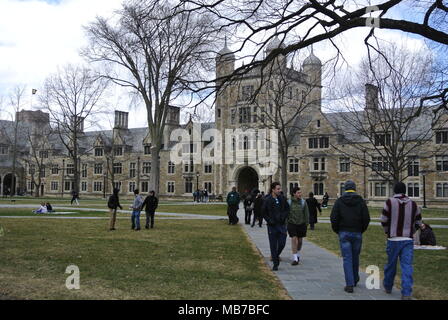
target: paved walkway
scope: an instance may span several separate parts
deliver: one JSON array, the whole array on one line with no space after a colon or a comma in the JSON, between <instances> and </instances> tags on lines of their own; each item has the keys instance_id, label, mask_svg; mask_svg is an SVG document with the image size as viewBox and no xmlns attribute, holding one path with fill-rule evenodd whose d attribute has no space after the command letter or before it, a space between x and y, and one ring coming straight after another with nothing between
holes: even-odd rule
<instances>
[{"instance_id":1,"label":"paved walkway","mask_svg":"<svg viewBox=\"0 0 448 320\"><path fill-rule=\"evenodd\" d=\"M394 300L402 298L400 292L394 288L392 295L386 294L383 289L377 290L368 290L365 285L366 273L360 273L360 281L355 289L353 294L346 293L343 289L345 284L342 262L342 258L308 241L304 240L302 251L301 264L297 266L291 266L291 242L288 235L286 246L281 255L282 262L280 263L279 270L274 272L288 292L291 297L296 300ZM266 264L271 268L269 244L266 225L264 224L262 228L256 226L252 228L248 225L244 225L244 210L241 208L238 212L240 222L250 238L258 248L264 258Z\"/></svg>"}]
</instances>

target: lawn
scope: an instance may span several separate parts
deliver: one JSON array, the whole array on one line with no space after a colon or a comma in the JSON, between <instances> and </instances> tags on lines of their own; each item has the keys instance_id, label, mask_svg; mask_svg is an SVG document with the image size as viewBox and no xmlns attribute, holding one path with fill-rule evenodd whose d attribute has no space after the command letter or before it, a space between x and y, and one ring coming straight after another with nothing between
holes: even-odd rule
<instances>
[{"instance_id":1,"label":"lawn","mask_svg":"<svg viewBox=\"0 0 448 320\"><path fill-rule=\"evenodd\" d=\"M414 250L414 297L418 299L448 299L448 275L445 268L448 266L448 250L433 251L429 250ZM383 270L386 259L385 247L386 243L386 239L383 230L380 226L370 226L364 235L363 240L363 245L360 260L363 272L368 265L377 265L381 271L383 280ZM340 255L339 243L336 234L332 232L330 224L322 223L317 225L315 231L309 231L307 235L307 239L322 247ZM448 245L448 229L434 229L438 244L447 247ZM396 284L399 288L400 277L396 277Z\"/></svg>"},{"instance_id":2,"label":"lawn","mask_svg":"<svg viewBox=\"0 0 448 320\"><path fill-rule=\"evenodd\" d=\"M103 221L89 220L8 219L3 217L0 221L0 245L1 249L0 270L0 299L270 299L288 299L286 293L247 238L241 227L228 226L225 221L171 220L160 220L153 230L131 231L128 224L118 219L116 232L107 232ZM66 277L65 270L71 264L78 265L80 272L80 290L68 290L65 286Z\"/></svg>"}]
</instances>

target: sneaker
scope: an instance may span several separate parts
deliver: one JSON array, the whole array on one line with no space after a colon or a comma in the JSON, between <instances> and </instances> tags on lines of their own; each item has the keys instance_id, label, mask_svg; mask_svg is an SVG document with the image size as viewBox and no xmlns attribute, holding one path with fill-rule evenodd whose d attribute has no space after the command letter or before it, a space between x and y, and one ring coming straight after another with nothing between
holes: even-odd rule
<instances>
[{"instance_id":1,"label":"sneaker","mask_svg":"<svg viewBox=\"0 0 448 320\"><path fill-rule=\"evenodd\" d=\"M412 297L410 296L403 296L402 295L401 300L412 300Z\"/></svg>"},{"instance_id":2,"label":"sneaker","mask_svg":"<svg viewBox=\"0 0 448 320\"><path fill-rule=\"evenodd\" d=\"M353 287L354 286L346 286L345 288L344 286L344 291L348 293L352 293L354 292Z\"/></svg>"},{"instance_id":3,"label":"sneaker","mask_svg":"<svg viewBox=\"0 0 448 320\"><path fill-rule=\"evenodd\" d=\"M274 271L278 271L278 265L274 265L272 269Z\"/></svg>"},{"instance_id":4,"label":"sneaker","mask_svg":"<svg viewBox=\"0 0 448 320\"><path fill-rule=\"evenodd\" d=\"M291 264L292 265L297 265L300 263L296 260L293 260Z\"/></svg>"}]
</instances>

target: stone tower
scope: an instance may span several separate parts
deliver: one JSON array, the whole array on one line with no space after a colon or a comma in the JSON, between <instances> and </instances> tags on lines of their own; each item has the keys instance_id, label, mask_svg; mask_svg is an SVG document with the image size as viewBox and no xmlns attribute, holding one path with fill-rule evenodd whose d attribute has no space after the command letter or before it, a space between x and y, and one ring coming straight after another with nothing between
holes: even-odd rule
<instances>
[{"instance_id":1,"label":"stone tower","mask_svg":"<svg viewBox=\"0 0 448 320\"><path fill-rule=\"evenodd\" d=\"M321 106L322 92L322 64L319 58L314 55L313 49L311 49L311 53L304 61L302 67L303 67L303 71L308 77L308 81L311 87L311 90L309 96L309 102L319 110Z\"/></svg>"}]
</instances>

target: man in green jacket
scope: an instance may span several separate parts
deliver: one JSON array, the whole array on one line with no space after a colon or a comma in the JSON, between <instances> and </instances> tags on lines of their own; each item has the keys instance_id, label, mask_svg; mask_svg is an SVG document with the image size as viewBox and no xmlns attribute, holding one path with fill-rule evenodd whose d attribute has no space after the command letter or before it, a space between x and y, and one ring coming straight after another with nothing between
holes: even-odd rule
<instances>
[{"instance_id":1,"label":"man in green jacket","mask_svg":"<svg viewBox=\"0 0 448 320\"><path fill-rule=\"evenodd\" d=\"M289 214L287 220L287 228L289 235L291 238L291 243L293 258L292 265L298 265L300 260L300 252L302 247L302 243L303 237L306 237L307 227L309 223L309 210L306 201L302 198L302 194L299 187L294 187L291 193L292 199L288 201L290 206Z\"/></svg>"},{"instance_id":2,"label":"man in green jacket","mask_svg":"<svg viewBox=\"0 0 448 320\"><path fill-rule=\"evenodd\" d=\"M229 226L230 224L234 225L238 223L237 210L238 212L240 201L240 196L238 192L236 191L236 187L233 187L231 192L229 193L228 193L226 201L228 205L228 208L227 213L229 217Z\"/></svg>"}]
</instances>

